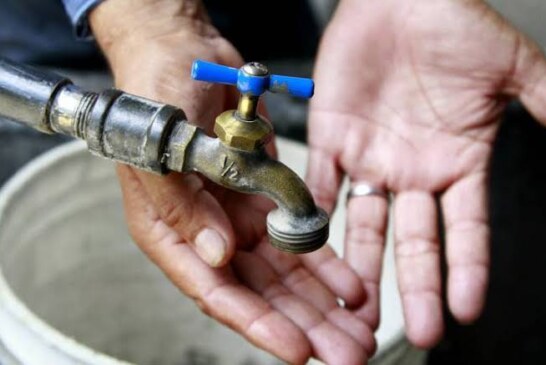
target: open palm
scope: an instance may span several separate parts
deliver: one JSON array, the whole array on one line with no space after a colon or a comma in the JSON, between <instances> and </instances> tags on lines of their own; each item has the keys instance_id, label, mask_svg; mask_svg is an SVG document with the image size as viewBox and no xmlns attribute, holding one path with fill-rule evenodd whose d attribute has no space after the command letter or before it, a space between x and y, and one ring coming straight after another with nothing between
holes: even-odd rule
<instances>
[{"instance_id":1,"label":"open palm","mask_svg":"<svg viewBox=\"0 0 546 365\"><path fill-rule=\"evenodd\" d=\"M317 93L311 107L309 140L311 152L308 182L322 206L330 211L335 203L341 178L346 173L353 183L366 182L385 188L394 194L394 221L399 288L401 292L409 339L418 346L431 347L440 337L443 329L437 197L439 199L446 230L446 253L449 270L447 291L450 309L461 322L470 322L478 316L483 306L489 266L489 234L486 198L486 187L488 164L501 112L511 96L518 96L538 119L546 121L546 63L538 47L514 29L481 0L462 0L368 1L344 0L341 4L323 40L316 70ZM375 327L379 322L378 291L389 202L380 197L355 197L349 202L346 243L346 259L361 277L369 299L365 305L355 309L356 314Z\"/></svg>"},{"instance_id":2,"label":"open palm","mask_svg":"<svg viewBox=\"0 0 546 365\"><path fill-rule=\"evenodd\" d=\"M201 259L178 231L163 220L156 206L140 180L129 166L118 166L118 172L122 185L126 215L131 234L142 250L164 271L171 281L196 302L204 312L232 328L253 343L290 363L303 364L312 356L331 364L364 364L375 350L375 342L371 328L354 314L338 305L337 298L342 297L349 301L357 299L359 285L356 275L327 250L300 258L296 256L278 251L271 246L264 235L244 250L238 248L230 262L221 268L212 268ZM185 177L177 176L179 182Z\"/></svg>"}]
</instances>

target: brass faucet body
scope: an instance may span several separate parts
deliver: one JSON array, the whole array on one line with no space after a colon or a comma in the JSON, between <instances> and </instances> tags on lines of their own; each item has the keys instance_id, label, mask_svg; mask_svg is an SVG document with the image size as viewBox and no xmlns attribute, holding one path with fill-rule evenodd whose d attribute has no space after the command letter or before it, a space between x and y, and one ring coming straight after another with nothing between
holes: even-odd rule
<instances>
[{"instance_id":1,"label":"brass faucet body","mask_svg":"<svg viewBox=\"0 0 546 365\"><path fill-rule=\"evenodd\" d=\"M262 146L251 151L234 148L224 143L220 139L208 137L202 130L179 124L174 130L168 149L168 169L185 172L196 171L218 184L227 188L238 192L265 195L276 203L278 208L269 213L267 220L267 228L271 244L284 251L295 253L304 253L313 251L322 246L328 238L329 220L328 215L321 209L316 206L311 194L300 177L282 163L271 158Z\"/></svg>"},{"instance_id":2,"label":"brass faucet body","mask_svg":"<svg viewBox=\"0 0 546 365\"><path fill-rule=\"evenodd\" d=\"M214 132L223 143L230 147L248 151L253 151L268 143L271 138L273 133L273 129L270 123L264 118L258 115L251 120L245 120L240 117L238 110L229 110L220 114L215 121Z\"/></svg>"}]
</instances>

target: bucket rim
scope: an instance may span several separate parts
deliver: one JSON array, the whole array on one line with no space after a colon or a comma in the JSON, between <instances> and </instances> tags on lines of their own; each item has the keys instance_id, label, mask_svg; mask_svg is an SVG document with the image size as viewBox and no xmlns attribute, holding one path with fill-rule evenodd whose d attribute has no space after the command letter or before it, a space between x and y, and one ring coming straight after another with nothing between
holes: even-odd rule
<instances>
[{"instance_id":1,"label":"bucket rim","mask_svg":"<svg viewBox=\"0 0 546 365\"><path fill-rule=\"evenodd\" d=\"M17 297L8 283L0 265L0 315L4 314L15 320L17 325L27 330L49 348L62 354L66 357L83 364L128 365L134 364L123 361L97 351L77 341L51 326L36 314L23 302ZM10 205L17 193L23 189L34 179L53 165L87 151L85 141L73 141L58 146L38 156L30 161L14 174L0 189L0 222L6 215L6 210ZM12 351L12 356L19 360L20 352L11 346L3 338L8 336L0 330L0 340L8 351ZM25 343L25 351L32 352L31 346L40 346L30 341Z\"/></svg>"}]
</instances>

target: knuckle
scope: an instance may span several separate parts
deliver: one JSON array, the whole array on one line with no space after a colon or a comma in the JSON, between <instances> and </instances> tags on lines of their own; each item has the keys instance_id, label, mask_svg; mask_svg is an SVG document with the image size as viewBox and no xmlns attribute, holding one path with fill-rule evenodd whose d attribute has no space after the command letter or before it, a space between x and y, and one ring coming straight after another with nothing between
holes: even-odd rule
<instances>
[{"instance_id":1,"label":"knuckle","mask_svg":"<svg viewBox=\"0 0 546 365\"><path fill-rule=\"evenodd\" d=\"M375 228L361 225L362 226L355 226L348 230L347 235L347 240L355 243L361 245L382 245L384 240L384 236L380 230Z\"/></svg>"},{"instance_id":2,"label":"knuckle","mask_svg":"<svg viewBox=\"0 0 546 365\"><path fill-rule=\"evenodd\" d=\"M395 250L397 256L404 258L409 258L427 255L435 255L439 254L440 250L440 246L438 242L424 239L414 238L412 239L404 240L397 242Z\"/></svg>"},{"instance_id":3,"label":"knuckle","mask_svg":"<svg viewBox=\"0 0 546 365\"><path fill-rule=\"evenodd\" d=\"M187 212L191 209L191 204L185 206L177 204L169 203L164 203L159 208L159 213L161 218L168 226L173 227L178 227L183 226L189 217L191 217L191 212Z\"/></svg>"}]
</instances>

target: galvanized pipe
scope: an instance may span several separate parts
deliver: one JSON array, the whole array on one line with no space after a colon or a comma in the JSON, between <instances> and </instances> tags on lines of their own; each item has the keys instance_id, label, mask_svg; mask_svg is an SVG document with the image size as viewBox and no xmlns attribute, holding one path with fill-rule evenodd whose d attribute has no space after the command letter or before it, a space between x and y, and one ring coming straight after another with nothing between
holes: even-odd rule
<instances>
[{"instance_id":1,"label":"galvanized pipe","mask_svg":"<svg viewBox=\"0 0 546 365\"><path fill-rule=\"evenodd\" d=\"M49 123L49 114L53 97L61 88L69 83L67 79L50 73L46 73L30 67L21 67L13 63L0 59L0 115L8 119L19 122L46 133L52 133Z\"/></svg>"}]
</instances>

